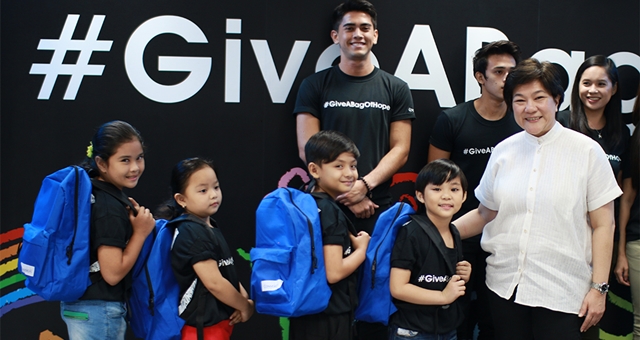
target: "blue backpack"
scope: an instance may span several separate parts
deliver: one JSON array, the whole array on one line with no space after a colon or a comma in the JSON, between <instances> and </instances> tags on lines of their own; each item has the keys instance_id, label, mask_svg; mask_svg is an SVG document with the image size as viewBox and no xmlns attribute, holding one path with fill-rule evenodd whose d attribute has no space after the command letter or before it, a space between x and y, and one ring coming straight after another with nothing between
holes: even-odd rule
<instances>
[{"instance_id":1,"label":"blue backpack","mask_svg":"<svg viewBox=\"0 0 640 340\"><path fill-rule=\"evenodd\" d=\"M318 313L326 309L332 291L327 282L323 255L322 232L317 205L312 195L292 188L279 188L267 195L261 202L256 212L256 245L250 253L252 263L251 286L251 295L258 313L284 317L294 317Z\"/></svg>"},{"instance_id":2,"label":"blue backpack","mask_svg":"<svg viewBox=\"0 0 640 340\"><path fill-rule=\"evenodd\" d=\"M398 310L393 303L389 287L390 267L391 254L398 231L401 227L409 221L411 215L415 213L411 206L403 202L398 202L381 214L376 223L366 253L366 258L361 267L359 282L359 304L355 312L356 320L387 325L389 317Z\"/></svg>"},{"instance_id":3,"label":"blue backpack","mask_svg":"<svg viewBox=\"0 0 640 340\"><path fill-rule=\"evenodd\" d=\"M170 258L175 228L174 221L168 223L166 219L158 219L154 232L149 235L132 270L133 279L131 294L128 305L130 310L130 325L136 337L144 339L181 339L181 330L186 322L179 315L178 311L180 300L179 286L172 271Z\"/></svg>"},{"instance_id":4,"label":"blue backpack","mask_svg":"<svg viewBox=\"0 0 640 340\"><path fill-rule=\"evenodd\" d=\"M47 301L74 301L81 297L89 285L101 278L98 274L89 276L90 260L90 233L92 195L92 182L85 170L77 166L70 166L49 175L44 179L36 200L31 223L25 224L22 246L19 252L19 261L18 270L26 277L25 286ZM115 196L123 205L134 206L129 202ZM102 184L94 180L93 185L100 188Z\"/></svg>"}]
</instances>

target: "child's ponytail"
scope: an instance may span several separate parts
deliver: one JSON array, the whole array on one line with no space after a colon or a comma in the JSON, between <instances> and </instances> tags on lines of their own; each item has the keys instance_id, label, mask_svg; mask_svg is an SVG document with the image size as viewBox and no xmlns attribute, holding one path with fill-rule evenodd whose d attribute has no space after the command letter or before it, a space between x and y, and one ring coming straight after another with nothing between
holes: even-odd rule
<instances>
[{"instance_id":1,"label":"child's ponytail","mask_svg":"<svg viewBox=\"0 0 640 340\"><path fill-rule=\"evenodd\" d=\"M153 216L157 219L162 219L171 220L181 215L185 212L185 209L180 206L176 203L175 199L171 198L173 199L168 200L159 206Z\"/></svg>"},{"instance_id":2,"label":"child's ponytail","mask_svg":"<svg viewBox=\"0 0 640 340\"><path fill-rule=\"evenodd\" d=\"M183 160L177 163L172 170L171 180L170 184L172 196L178 193L184 194L190 177L197 171L205 167L211 167L214 171L216 170L212 162L206 159L196 157ZM170 220L185 213L185 209L179 205L177 203L173 197L157 207L155 214L155 218L162 218Z\"/></svg>"}]
</instances>

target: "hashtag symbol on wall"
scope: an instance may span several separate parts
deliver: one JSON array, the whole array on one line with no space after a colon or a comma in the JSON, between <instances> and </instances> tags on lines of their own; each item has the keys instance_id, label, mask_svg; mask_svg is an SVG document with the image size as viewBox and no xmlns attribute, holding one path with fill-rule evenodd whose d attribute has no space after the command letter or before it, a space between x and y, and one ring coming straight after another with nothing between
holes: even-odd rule
<instances>
[{"instance_id":1,"label":"hashtag symbol on wall","mask_svg":"<svg viewBox=\"0 0 640 340\"><path fill-rule=\"evenodd\" d=\"M110 51L113 41L107 40L97 40L99 34L101 30L105 17L104 15L94 15L87 33L84 40L72 39L73 34L79 19L79 15L75 14L69 14L66 20L62 31L58 40L52 39L41 39L37 48L39 50L54 50L53 55L49 64L33 63L30 70L29 74L38 75L46 75L38 96L38 100L47 100L49 99L55 83L59 75L67 75L71 76L63 100L75 100L78 91L84 76L101 76L106 65L89 65L89 61L93 51L107 52ZM75 64L63 64L64 59L67 51L80 51L79 55Z\"/></svg>"}]
</instances>

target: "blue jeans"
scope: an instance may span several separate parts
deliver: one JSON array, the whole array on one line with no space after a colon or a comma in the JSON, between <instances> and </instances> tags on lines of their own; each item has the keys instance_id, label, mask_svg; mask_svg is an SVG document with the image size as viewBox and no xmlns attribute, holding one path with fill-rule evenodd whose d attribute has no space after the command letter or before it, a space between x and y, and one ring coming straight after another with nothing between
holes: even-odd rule
<instances>
[{"instance_id":1,"label":"blue jeans","mask_svg":"<svg viewBox=\"0 0 640 340\"><path fill-rule=\"evenodd\" d=\"M125 336L126 326L126 306L124 302L96 300L79 300L71 302L61 302L61 316L67 326L70 340L123 340Z\"/></svg>"},{"instance_id":2,"label":"blue jeans","mask_svg":"<svg viewBox=\"0 0 640 340\"><path fill-rule=\"evenodd\" d=\"M454 330L445 334L436 334L422 333L417 331L404 329L399 327L395 325L389 325L389 340L457 340L457 332L458 331Z\"/></svg>"}]
</instances>

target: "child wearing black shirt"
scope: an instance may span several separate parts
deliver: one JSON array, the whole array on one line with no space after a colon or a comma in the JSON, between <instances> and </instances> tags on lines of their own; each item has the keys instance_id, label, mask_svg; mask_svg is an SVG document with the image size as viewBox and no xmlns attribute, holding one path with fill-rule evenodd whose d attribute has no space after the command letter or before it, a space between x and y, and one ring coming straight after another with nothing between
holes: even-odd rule
<instances>
[{"instance_id":1,"label":"child wearing black shirt","mask_svg":"<svg viewBox=\"0 0 640 340\"><path fill-rule=\"evenodd\" d=\"M332 291L328 306L323 312L290 319L290 340L297 340L325 340L350 340L352 336L353 311L357 304L357 295L355 291L356 279L355 272L364 260L370 237L368 233L362 231L355 235L355 229L335 202L335 198L351 189L358 178L357 167L358 149L350 139L341 133L333 131L320 131L309 139L305 147L306 158L309 172L316 182L312 192L318 206L322 228L323 250L327 279Z\"/></svg>"},{"instance_id":2,"label":"child wearing black shirt","mask_svg":"<svg viewBox=\"0 0 640 340\"><path fill-rule=\"evenodd\" d=\"M466 261L462 261L462 256L459 233L451 221L452 217L460 208L466 197L467 184L466 179L458 166L448 159L439 159L428 164L419 173L416 182L416 195L418 200L426 206L426 215L414 215L410 221L398 231L391 258L390 290L398 311L390 317L390 339L422 338L427 336L438 335L438 339L456 339L456 326L462 322L464 315L457 299L465 294L465 283L469 278L472 266Z\"/></svg>"},{"instance_id":3,"label":"child wearing black shirt","mask_svg":"<svg viewBox=\"0 0 640 340\"><path fill-rule=\"evenodd\" d=\"M210 217L219 210L222 199L222 194L216 172L211 162L201 158L191 158L179 162L173 169L171 184L174 195L173 200L159 212L160 217L173 218L172 223L177 225L171 252L171 265L180 289L181 300L179 306L180 317L186 321L182 331L182 340L196 340L201 336L205 339L229 340L235 324L247 321L254 313L254 304L237 277L232 253L216 222Z\"/></svg>"}]
</instances>

